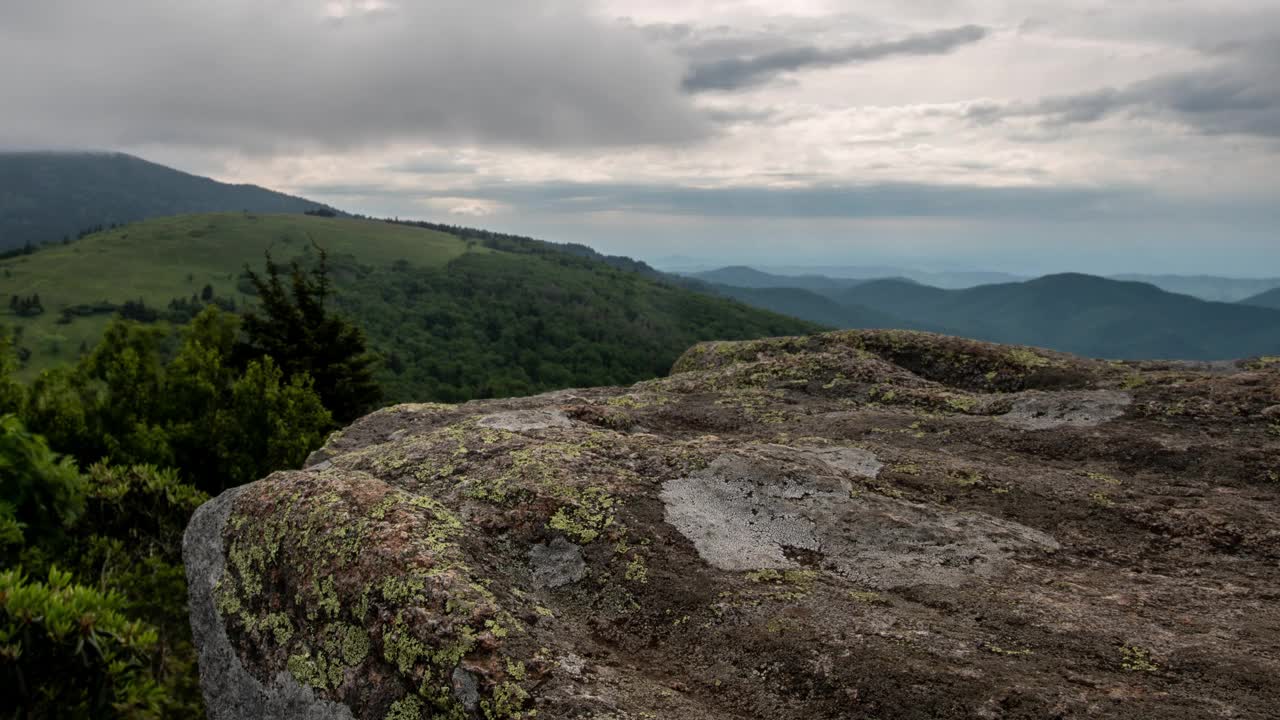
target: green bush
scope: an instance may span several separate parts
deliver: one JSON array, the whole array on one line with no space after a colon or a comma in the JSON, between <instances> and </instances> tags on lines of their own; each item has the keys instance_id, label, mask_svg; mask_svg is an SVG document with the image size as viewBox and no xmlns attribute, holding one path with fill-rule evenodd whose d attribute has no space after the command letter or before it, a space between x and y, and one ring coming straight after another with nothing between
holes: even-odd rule
<instances>
[{"instance_id":1,"label":"green bush","mask_svg":"<svg viewBox=\"0 0 1280 720\"><path fill-rule=\"evenodd\" d=\"M151 674L149 656L157 642L157 632L145 623L127 618L122 610L126 602L121 594L73 583L71 573L51 568L45 582L29 580L19 568L0 572L0 674L5 692L0 694L0 714L12 718L159 718L163 716L162 690Z\"/></svg>"},{"instance_id":2,"label":"green bush","mask_svg":"<svg viewBox=\"0 0 1280 720\"><path fill-rule=\"evenodd\" d=\"M255 480L278 468L299 466L334 424L305 372L287 379L270 356L252 360L241 370L230 360L239 332L239 318L210 306L185 329L175 352L168 347L171 341L164 331L121 320L111 323L100 344L76 368L46 371L30 386L22 413L32 430L47 435L54 446L75 456L84 466L104 460L117 465L143 464L179 468L185 478L209 493Z\"/></svg>"},{"instance_id":3,"label":"green bush","mask_svg":"<svg viewBox=\"0 0 1280 720\"><path fill-rule=\"evenodd\" d=\"M22 406L24 395L23 387L11 376L17 368L17 361L12 342L8 334L4 329L0 327L0 414L12 413L18 411Z\"/></svg>"},{"instance_id":4,"label":"green bush","mask_svg":"<svg viewBox=\"0 0 1280 720\"><path fill-rule=\"evenodd\" d=\"M12 415L0 416L0 536L7 547L21 546L24 541L43 547L54 547L60 544L66 528L78 517L84 506L83 482L73 462L52 452L42 438L27 431L19 419ZM2 553L0 557L8 557L10 553Z\"/></svg>"},{"instance_id":5,"label":"green bush","mask_svg":"<svg viewBox=\"0 0 1280 720\"><path fill-rule=\"evenodd\" d=\"M208 496L180 481L176 471L143 466L123 468L97 464L82 476L68 459L57 457L38 436L29 433L14 416L0 418L0 551L10 565L19 557L18 567L49 579L45 582L29 581L22 569L7 571L0 580L0 679L13 691L0 700L0 718L67 717L198 717L203 714L187 612L187 591L181 557L181 537L190 515Z\"/></svg>"}]
</instances>

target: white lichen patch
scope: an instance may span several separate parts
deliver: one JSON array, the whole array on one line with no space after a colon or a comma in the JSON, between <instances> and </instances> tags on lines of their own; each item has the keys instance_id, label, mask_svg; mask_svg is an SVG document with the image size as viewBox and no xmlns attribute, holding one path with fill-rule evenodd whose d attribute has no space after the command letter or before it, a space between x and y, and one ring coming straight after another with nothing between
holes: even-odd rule
<instances>
[{"instance_id":1,"label":"white lichen patch","mask_svg":"<svg viewBox=\"0 0 1280 720\"><path fill-rule=\"evenodd\" d=\"M476 423L479 427L516 432L521 432L555 427L562 428L572 427L572 422L562 411L554 409L538 409L534 410L516 410L492 414L481 417Z\"/></svg>"},{"instance_id":2,"label":"white lichen patch","mask_svg":"<svg viewBox=\"0 0 1280 720\"><path fill-rule=\"evenodd\" d=\"M1018 552L1051 552L1060 546L1051 536L1028 527L981 513L949 510L870 493L850 493L850 483L831 466L827 472L797 472L796 467L770 458L724 455L700 472L665 483L661 491L666 520L691 541L702 559L720 570L793 569L802 566L798 558L843 575L865 587L882 588L921 584L957 585L972 577L990 575L1001 569ZM866 457L855 451L843 459L862 469L871 468Z\"/></svg>"}]
</instances>

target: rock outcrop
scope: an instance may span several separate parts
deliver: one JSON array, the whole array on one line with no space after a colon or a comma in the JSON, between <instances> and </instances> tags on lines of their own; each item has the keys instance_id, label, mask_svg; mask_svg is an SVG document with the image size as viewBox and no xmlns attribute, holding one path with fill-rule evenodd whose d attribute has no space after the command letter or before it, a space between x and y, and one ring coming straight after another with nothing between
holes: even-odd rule
<instances>
[{"instance_id":1,"label":"rock outcrop","mask_svg":"<svg viewBox=\"0 0 1280 720\"><path fill-rule=\"evenodd\" d=\"M648 718L1265 718L1280 709L1280 362L1272 358L1234 364L1113 363L919 333L853 330L810 337L697 345L678 362L671 376L625 388L579 390L461 405L402 405L375 412L330 438L301 471L283 472L225 494L200 508L184 538L194 627L210 718L581 718L638 720Z\"/></svg>"}]
</instances>

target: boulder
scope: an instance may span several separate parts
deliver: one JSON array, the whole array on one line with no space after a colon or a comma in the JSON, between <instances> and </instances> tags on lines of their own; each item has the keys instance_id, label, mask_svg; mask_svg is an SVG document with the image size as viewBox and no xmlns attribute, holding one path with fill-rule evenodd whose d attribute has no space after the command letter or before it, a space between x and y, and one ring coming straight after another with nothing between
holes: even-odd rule
<instances>
[{"instance_id":1,"label":"boulder","mask_svg":"<svg viewBox=\"0 0 1280 720\"><path fill-rule=\"evenodd\" d=\"M194 515L184 540L192 617L209 717L223 718L597 718L885 718L1060 717L1263 718L1280 706L1280 439L1267 409L1280 403L1280 368L1111 362L913 332L849 331L818 336L697 345L678 361L672 376L623 388L586 389L455 405L402 405L377 411L331 437L302 470L281 472L214 498Z\"/></svg>"}]
</instances>

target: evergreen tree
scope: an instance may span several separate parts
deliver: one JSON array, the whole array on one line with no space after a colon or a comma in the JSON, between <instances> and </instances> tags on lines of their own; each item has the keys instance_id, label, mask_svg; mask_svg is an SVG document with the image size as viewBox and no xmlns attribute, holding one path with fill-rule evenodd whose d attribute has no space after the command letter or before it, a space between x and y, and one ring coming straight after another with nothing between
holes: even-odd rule
<instances>
[{"instance_id":1,"label":"evergreen tree","mask_svg":"<svg viewBox=\"0 0 1280 720\"><path fill-rule=\"evenodd\" d=\"M381 390L373 376L376 357L368 351L363 332L347 320L329 312L326 306L330 291L326 251L320 248L316 267L308 273L296 262L291 264L287 282L280 266L267 255L265 278L246 266L246 274L259 299L259 308L245 315L243 326L247 340L239 345L238 356L242 362L265 356L273 358L288 379L305 373L312 378L316 392L337 421L347 423L359 417L381 398Z\"/></svg>"}]
</instances>

